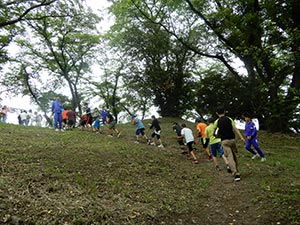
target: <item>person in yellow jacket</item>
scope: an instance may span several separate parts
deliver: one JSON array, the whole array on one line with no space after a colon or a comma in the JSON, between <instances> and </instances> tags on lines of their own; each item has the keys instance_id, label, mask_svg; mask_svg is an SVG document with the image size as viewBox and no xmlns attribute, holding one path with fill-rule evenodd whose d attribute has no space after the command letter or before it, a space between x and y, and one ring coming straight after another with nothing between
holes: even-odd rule
<instances>
[{"instance_id":1,"label":"person in yellow jacket","mask_svg":"<svg viewBox=\"0 0 300 225\"><path fill-rule=\"evenodd\" d=\"M208 121L209 125L206 127L205 132L205 136L206 140L205 145L209 147L210 149L215 167L216 170L219 171L221 170L217 159L217 151L219 155L223 159L226 165L227 172L231 174L231 170L228 164L228 161L224 155L224 151L222 147L221 140L220 138L215 137L214 132L214 123L215 119L213 118L209 118Z\"/></svg>"}]
</instances>

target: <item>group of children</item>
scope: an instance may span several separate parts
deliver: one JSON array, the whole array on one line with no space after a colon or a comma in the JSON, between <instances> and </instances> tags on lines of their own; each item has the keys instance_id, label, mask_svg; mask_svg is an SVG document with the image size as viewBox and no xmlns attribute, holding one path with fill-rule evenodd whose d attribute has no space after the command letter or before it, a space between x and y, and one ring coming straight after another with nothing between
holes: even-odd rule
<instances>
[{"instance_id":1,"label":"group of children","mask_svg":"<svg viewBox=\"0 0 300 225\"><path fill-rule=\"evenodd\" d=\"M59 97L52 103L52 107L54 126L55 130L59 131L59 130L63 131L65 130L74 128L78 126L81 129L86 128L90 128L97 132L101 132L100 127L100 123L106 124L108 118L111 125L112 126L114 122L113 118L107 109L103 109L101 113L97 107L92 111L87 102L83 104L85 105L82 108L82 114L76 114L73 110L66 108L62 108Z\"/></svg>"},{"instance_id":2,"label":"group of children","mask_svg":"<svg viewBox=\"0 0 300 225\"><path fill-rule=\"evenodd\" d=\"M248 113L244 115L246 124L245 125L244 134L246 139L242 136L239 130L235 127L235 123L231 118L226 116L224 108L219 108L216 113L219 118L217 119L212 118L208 119L208 125L202 122L198 117L195 122L198 135L202 146L208 157L207 160L212 160L217 171L221 171L217 158L217 153L222 158L226 166L227 172L233 175L235 181L239 181L240 177L237 160L237 150L235 136L237 134L244 143L245 141L245 149L249 151L252 155L253 160L260 157L262 162L266 161L264 153L258 144L256 124L252 120L252 116ZM181 127L178 123L174 123L173 128L177 135L176 139L177 139L183 154L186 152L182 150L187 146L188 159L192 159L192 163L197 164L198 160L195 153L195 148L192 146L196 143L191 129L186 127L185 123L181 124Z\"/></svg>"},{"instance_id":3,"label":"group of children","mask_svg":"<svg viewBox=\"0 0 300 225\"><path fill-rule=\"evenodd\" d=\"M262 162L267 161L264 154L258 143L257 134L257 130L255 124L252 120L252 117L249 113L244 115L246 124L245 125L244 134L246 139L242 136L240 132L236 127L234 122L231 118L226 116L224 108L219 108L216 113L219 118L217 119L209 118L207 124L198 118L195 120L197 132L204 151L207 155L207 159L213 162L217 171L221 171L217 158L217 153L223 159L228 173L232 173L235 181L239 181L240 177L237 160L237 150L235 136L237 134L244 143L245 141L245 149L249 151L252 155L253 160L260 157ZM101 132L100 127L101 119L103 124L107 124L110 132L108 136L113 137L115 135L119 138L121 133L116 126L116 121L112 114L107 110L103 110L101 114L97 108L95 108L93 113L86 103L83 108L84 114L80 116L80 120L79 124L81 128L85 126L88 127L92 127L94 131ZM161 128L159 122L155 116L150 117L152 120L148 127L153 130L150 138L148 138L145 132L145 126L142 121L135 114L131 114L131 123L136 126L135 135L135 143L140 144L140 137L144 138L147 144L159 147L164 148L161 138ZM198 164L199 162L196 155L194 144L196 144L195 138L191 129L187 127L185 123L179 124L175 122L173 125L173 129L177 134L176 138L179 144L183 154L187 153L188 159L191 159L193 164ZM65 110L63 122L68 127L75 127L76 114L69 110ZM187 147L187 151L183 150Z\"/></svg>"},{"instance_id":4,"label":"group of children","mask_svg":"<svg viewBox=\"0 0 300 225\"><path fill-rule=\"evenodd\" d=\"M225 163L227 172L233 175L235 181L239 181L240 177L237 160L237 151L235 134L245 143L245 149L249 151L252 155L253 160L260 157L262 162L266 161L264 153L258 144L256 124L252 120L252 116L247 113L244 116L246 124L245 125L244 134L246 138L244 138L236 127L234 122L231 118L226 116L224 108L219 108L216 113L219 118L217 119L212 118L208 119L208 124L204 123L198 117L195 122L196 124L197 133L204 151L207 155L207 160L211 161L212 160L217 171L221 170L218 162L217 155L221 157ZM194 144L196 144L195 138L191 129L187 127L185 123L179 124L175 122L173 125L173 129L177 134L176 138L182 150L182 154L187 153L188 159L191 159L193 164L198 164L199 162L196 156ZM153 127L153 132L151 136L152 141L145 135L145 127L141 120L135 115L131 115L132 123L136 125L136 139L135 143L139 143L139 137L141 136L146 139L147 143L156 146L158 141L158 147L163 147L160 134L161 130L158 120L152 115L152 121L149 125L151 130ZM183 150L187 147L187 151Z\"/></svg>"}]
</instances>

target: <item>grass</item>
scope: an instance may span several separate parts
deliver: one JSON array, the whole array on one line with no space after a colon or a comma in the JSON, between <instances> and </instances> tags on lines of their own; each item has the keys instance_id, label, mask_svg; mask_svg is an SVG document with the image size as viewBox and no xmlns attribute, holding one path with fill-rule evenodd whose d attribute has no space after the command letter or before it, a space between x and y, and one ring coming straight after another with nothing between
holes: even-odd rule
<instances>
[{"instance_id":1,"label":"grass","mask_svg":"<svg viewBox=\"0 0 300 225\"><path fill-rule=\"evenodd\" d=\"M176 141L172 138L175 134L171 128L173 118L161 119L163 141L167 148L163 150L142 143L138 145L134 144L134 128L130 123L117 126L122 132L121 138L111 138L107 136L107 129L103 127L103 134L77 130L58 132L48 128L28 127L4 124L0 124L0 167L0 224L168 224L300 224L299 206L300 190L299 136L292 136L280 134L270 134L263 131L259 132L260 144L267 156L267 162L262 163L258 160L252 161L248 152L243 149L242 143L239 143L239 159L242 177L242 181L238 183L232 182L232 178L223 170L218 173L214 170L213 163L205 161L205 155L198 144L197 154L200 159L199 165L193 165L181 155ZM195 124L188 123L189 128L194 129Z\"/></svg>"}]
</instances>

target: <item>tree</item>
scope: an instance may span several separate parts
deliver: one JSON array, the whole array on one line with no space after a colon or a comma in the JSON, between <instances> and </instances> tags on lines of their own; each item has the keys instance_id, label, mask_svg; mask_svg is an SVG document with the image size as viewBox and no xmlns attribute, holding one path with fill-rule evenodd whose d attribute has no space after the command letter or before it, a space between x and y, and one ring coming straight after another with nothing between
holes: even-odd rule
<instances>
[{"instance_id":1,"label":"tree","mask_svg":"<svg viewBox=\"0 0 300 225\"><path fill-rule=\"evenodd\" d=\"M117 66L116 66L114 71L110 69L106 68L104 68L104 74L102 77L102 81L98 82L92 82L94 88L90 89L91 90L86 92L91 94L89 95L93 96L99 96L104 102L105 108L110 110L117 122L118 120L118 115L123 109L120 103L121 98L119 92L118 93L121 77L122 79L122 73L123 65L122 63ZM112 62L110 62L110 65L112 65Z\"/></svg>"},{"instance_id":2,"label":"tree","mask_svg":"<svg viewBox=\"0 0 300 225\"><path fill-rule=\"evenodd\" d=\"M181 116L189 104L188 98L189 86L185 84L190 82L191 73L188 72L189 65L191 57L191 52L186 49L181 43L175 40L171 40L171 36L157 25L150 22L144 17L136 7L132 5L130 1L116 1L111 9L116 17L115 23L113 26L109 37L112 45L118 48L131 58L131 63L130 72L124 76L132 79L148 90L153 97L154 104L159 107L161 116ZM149 15L153 14L152 10L149 6L145 14ZM159 19L163 20L163 15ZM138 68L132 70L133 67Z\"/></svg>"},{"instance_id":3,"label":"tree","mask_svg":"<svg viewBox=\"0 0 300 225\"><path fill-rule=\"evenodd\" d=\"M159 25L166 31L171 34L186 47L200 56L212 59L222 63L240 83L241 92L247 92L248 110L253 111L257 110L256 106L259 105L262 127L272 131L289 131L290 122L295 118L300 95L299 56L300 30L299 15L296 11L300 4L297 0L279 1L260 1L256 0L236 1L231 0L223 1L213 1L209 0L195 1L188 0L182 1L147 1L139 2L135 0L130 1L148 21ZM239 58L244 64L247 71L247 79L243 79L244 75L237 72L232 63L234 57ZM267 96L266 101L258 102L257 95ZM198 33L198 39L190 38L192 33ZM147 9L152 9L152 15L147 14ZM168 19L161 20L161 13Z\"/></svg>"},{"instance_id":4,"label":"tree","mask_svg":"<svg viewBox=\"0 0 300 225\"><path fill-rule=\"evenodd\" d=\"M260 114L265 117L263 123L268 130L275 131L289 131L289 122L294 118L295 112L299 103L300 91L300 76L299 72L300 59L298 50L300 46L299 25L300 17L294 9L299 8L299 1L291 0L283 2L268 1L262 2L257 0L241 1L227 1L222 4L218 1L215 5L211 5L213 9L207 11L207 5L211 1L206 1L207 4L200 4L186 0L191 9L206 25L223 44L219 47L224 49L237 57L244 63L248 73L247 89L253 90L248 96L250 104L249 107L257 102L255 92L261 92L264 96L268 95L267 102L260 102L265 105L261 109ZM255 111L253 107L249 110Z\"/></svg>"},{"instance_id":5,"label":"tree","mask_svg":"<svg viewBox=\"0 0 300 225\"><path fill-rule=\"evenodd\" d=\"M229 115L233 118L241 118L248 109L247 92L241 92L240 83L230 72L220 65L216 65L211 67L203 69L199 78L199 82L197 82L194 88L195 92L194 108L201 118L206 119L209 117L216 117L215 111L216 112L218 106L222 105L226 106L226 110L228 110ZM258 96L257 101L260 103L265 96Z\"/></svg>"},{"instance_id":6,"label":"tree","mask_svg":"<svg viewBox=\"0 0 300 225\"><path fill-rule=\"evenodd\" d=\"M62 1L58 4L52 6L51 10L54 15L69 15L66 17L60 18L55 16L53 17L42 16L46 13L42 10L35 12L40 15L41 19L32 21L25 21L24 26L28 31L28 36L18 38L17 42L22 50L17 59L18 64L25 65L31 69L32 73L37 74L39 79L32 80L32 82L39 82L39 84L45 90L61 88L66 84L72 97L72 107L74 111L77 107L80 111L80 94L78 89L82 81L89 78L87 74L89 70L89 66L93 61L93 55L97 49L100 37L96 32L96 25L100 18L87 9L79 2ZM11 73L9 78L11 85L18 84ZM46 77L44 81L39 77ZM40 99L37 96L34 100ZM37 15L31 15L34 17Z\"/></svg>"},{"instance_id":7,"label":"tree","mask_svg":"<svg viewBox=\"0 0 300 225\"><path fill-rule=\"evenodd\" d=\"M8 60L7 51L6 47L8 46L16 35L22 31L17 25L23 21L28 20L36 20L40 19L40 16L34 17L30 16L29 14L37 9L44 8L56 2L58 0L37 0L25 1L27 0L19 1L10 1L4 0L0 2L1 11L0 16L0 33L1 31L0 40L0 65Z\"/></svg>"}]
</instances>

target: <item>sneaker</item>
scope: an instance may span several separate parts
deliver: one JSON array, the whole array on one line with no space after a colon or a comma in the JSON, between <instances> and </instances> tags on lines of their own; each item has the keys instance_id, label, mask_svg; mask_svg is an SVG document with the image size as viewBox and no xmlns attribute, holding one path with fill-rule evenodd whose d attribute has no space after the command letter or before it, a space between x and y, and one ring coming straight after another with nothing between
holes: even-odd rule
<instances>
[{"instance_id":1,"label":"sneaker","mask_svg":"<svg viewBox=\"0 0 300 225\"><path fill-rule=\"evenodd\" d=\"M192 160L192 164L198 164L200 162L197 160Z\"/></svg>"},{"instance_id":2,"label":"sneaker","mask_svg":"<svg viewBox=\"0 0 300 225\"><path fill-rule=\"evenodd\" d=\"M265 162L266 160L266 158L264 156L262 159L261 157L261 162Z\"/></svg>"},{"instance_id":3,"label":"sneaker","mask_svg":"<svg viewBox=\"0 0 300 225\"><path fill-rule=\"evenodd\" d=\"M259 157L259 155L257 154L255 155L254 155L250 158L253 160Z\"/></svg>"},{"instance_id":4,"label":"sneaker","mask_svg":"<svg viewBox=\"0 0 300 225\"><path fill-rule=\"evenodd\" d=\"M136 141L133 143L138 144L139 144L139 141Z\"/></svg>"},{"instance_id":5,"label":"sneaker","mask_svg":"<svg viewBox=\"0 0 300 225\"><path fill-rule=\"evenodd\" d=\"M209 161L212 161L213 160L212 156L210 156L206 159Z\"/></svg>"},{"instance_id":6,"label":"sneaker","mask_svg":"<svg viewBox=\"0 0 300 225\"><path fill-rule=\"evenodd\" d=\"M228 164L226 167L228 173L232 173L231 169L230 168Z\"/></svg>"},{"instance_id":7,"label":"sneaker","mask_svg":"<svg viewBox=\"0 0 300 225\"><path fill-rule=\"evenodd\" d=\"M148 145L155 146L155 143L154 142L150 142L150 144Z\"/></svg>"},{"instance_id":8,"label":"sneaker","mask_svg":"<svg viewBox=\"0 0 300 225\"><path fill-rule=\"evenodd\" d=\"M148 139L147 140L147 144L150 145L153 143Z\"/></svg>"},{"instance_id":9,"label":"sneaker","mask_svg":"<svg viewBox=\"0 0 300 225\"><path fill-rule=\"evenodd\" d=\"M120 137L121 133L120 131L117 135L118 139Z\"/></svg>"},{"instance_id":10,"label":"sneaker","mask_svg":"<svg viewBox=\"0 0 300 225\"><path fill-rule=\"evenodd\" d=\"M156 146L159 148L163 148L165 147L161 144L161 145Z\"/></svg>"},{"instance_id":11,"label":"sneaker","mask_svg":"<svg viewBox=\"0 0 300 225\"><path fill-rule=\"evenodd\" d=\"M216 171L221 171L220 167L218 165L216 166L215 167Z\"/></svg>"},{"instance_id":12,"label":"sneaker","mask_svg":"<svg viewBox=\"0 0 300 225\"><path fill-rule=\"evenodd\" d=\"M59 129L55 129L55 131L59 131Z\"/></svg>"},{"instance_id":13,"label":"sneaker","mask_svg":"<svg viewBox=\"0 0 300 225\"><path fill-rule=\"evenodd\" d=\"M240 175L235 175L234 181L240 181Z\"/></svg>"}]
</instances>

